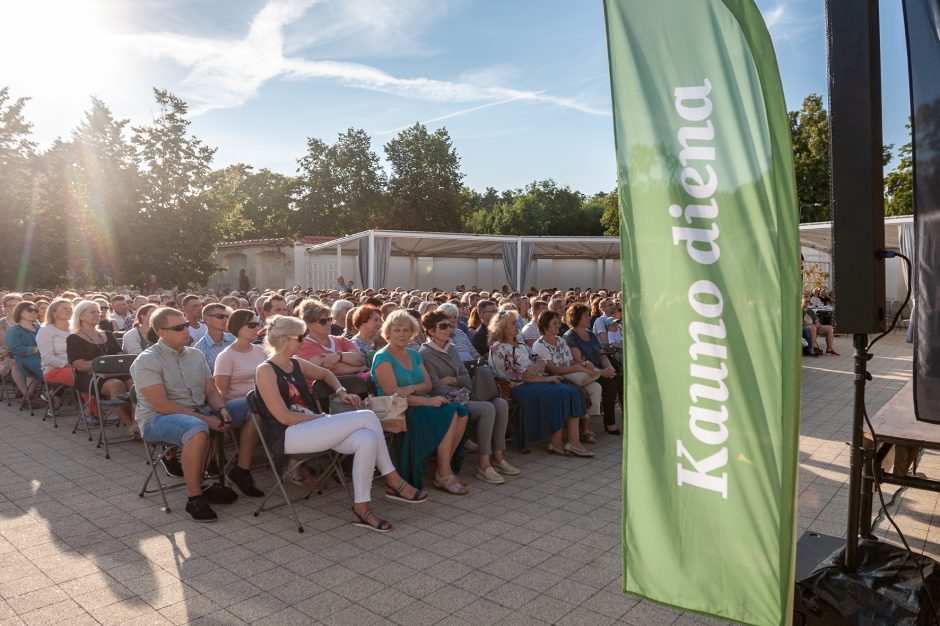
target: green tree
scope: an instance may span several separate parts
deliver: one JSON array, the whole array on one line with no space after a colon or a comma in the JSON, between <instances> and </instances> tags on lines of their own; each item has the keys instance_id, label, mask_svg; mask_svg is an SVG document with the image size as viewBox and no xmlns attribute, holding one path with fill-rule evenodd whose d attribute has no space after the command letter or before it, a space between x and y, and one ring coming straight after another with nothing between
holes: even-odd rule
<instances>
[{"instance_id":1,"label":"green tree","mask_svg":"<svg viewBox=\"0 0 940 626\"><path fill-rule=\"evenodd\" d=\"M35 226L36 221L32 209L33 204L35 143L31 140L31 124L27 122L23 114L28 98L11 99L9 88L3 86L0 90L0 221L3 225L4 239L10 247L0 257L0 284L18 288L26 284L32 257L31 238L27 236L27 231Z\"/></svg>"},{"instance_id":2,"label":"green tree","mask_svg":"<svg viewBox=\"0 0 940 626\"><path fill-rule=\"evenodd\" d=\"M295 229L302 234L335 235L349 234L373 227L383 212L385 177L376 154L371 148L371 139L364 130L351 128L339 135L336 144L330 145L317 138L308 138L307 153L299 162L299 177L296 184L295 204L296 210L292 215Z\"/></svg>"},{"instance_id":3,"label":"green tree","mask_svg":"<svg viewBox=\"0 0 940 626\"><path fill-rule=\"evenodd\" d=\"M899 162L896 168L885 176L884 182L885 190L885 214L893 216L913 214L913 173L912 140L899 147ZM910 120L906 126L910 136L911 130Z\"/></svg>"},{"instance_id":4,"label":"green tree","mask_svg":"<svg viewBox=\"0 0 940 626\"><path fill-rule=\"evenodd\" d=\"M821 97L817 94L812 93L804 99L801 110L788 112L793 151L793 155L801 222L814 222L829 219L829 211L831 179L829 157L830 151L829 119Z\"/></svg>"},{"instance_id":5,"label":"green tree","mask_svg":"<svg viewBox=\"0 0 940 626\"><path fill-rule=\"evenodd\" d=\"M132 277L140 282L149 274L155 274L164 285L193 286L203 284L217 269L215 263L216 243L220 240L219 231L223 216L218 208L210 205L207 195L210 167L215 151L188 133L187 104L167 91L155 89L154 93L159 112L152 124L134 128L133 142L136 147L141 168L141 210L143 219L137 246L128 261Z\"/></svg>"},{"instance_id":6,"label":"green tree","mask_svg":"<svg viewBox=\"0 0 940 626\"><path fill-rule=\"evenodd\" d=\"M611 193L605 194L602 199L603 207L603 212L600 220L604 236L620 236L619 215L619 199L618 190L614 189Z\"/></svg>"},{"instance_id":7,"label":"green tree","mask_svg":"<svg viewBox=\"0 0 940 626\"><path fill-rule=\"evenodd\" d=\"M600 235L602 231L600 220L603 209L602 203L598 201L585 201L584 195L567 187L560 187L551 179L531 183L523 190L519 190L509 202L500 201L490 210L480 208L467 218L467 224L474 232L516 235L572 235L591 236Z\"/></svg>"},{"instance_id":8,"label":"green tree","mask_svg":"<svg viewBox=\"0 0 940 626\"><path fill-rule=\"evenodd\" d=\"M417 123L403 131L385 145L385 151L391 170L388 184L389 198L387 209L376 220L378 226L406 230L450 232L463 230L464 220L463 174L460 169L459 158L445 127L430 133L423 124Z\"/></svg>"}]
</instances>

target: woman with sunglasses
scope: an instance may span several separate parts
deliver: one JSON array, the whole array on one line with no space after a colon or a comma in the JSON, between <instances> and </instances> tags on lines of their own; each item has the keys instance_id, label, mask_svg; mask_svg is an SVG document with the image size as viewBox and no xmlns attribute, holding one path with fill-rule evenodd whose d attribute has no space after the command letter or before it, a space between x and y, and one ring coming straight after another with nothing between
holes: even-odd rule
<instances>
[{"instance_id":1,"label":"woman with sunglasses","mask_svg":"<svg viewBox=\"0 0 940 626\"><path fill-rule=\"evenodd\" d=\"M17 368L27 380L27 393L35 404L41 386L42 372L41 360L36 339L40 326L37 320L38 310L33 301L23 300L17 304L13 312L13 320L15 324L6 331L5 338L6 348L13 354Z\"/></svg>"},{"instance_id":2,"label":"woman with sunglasses","mask_svg":"<svg viewBox=\"0 0 940 626\"><path fill-rule=\"evenodd\" d=\"M68 360L75 372L75 386L78 391L85 394L90 392L91 373L92 361L99 356L122 354L122 349L111 332L100 330L101 313L98 303L94 301L83 300L73 307L73 313L70 325L71 333L67 339L67 352ZM130 378L126 379L110 378L102 382L99 391L101 395L111 400L117 399L119 395L128 393ZM139 430L134 420L130 405L122 404L114 407L115 411L133 439L140 439Z\"/></svg>"},{"instance_id":3,"label":"woman with sunglasses","mask_svg":"<svg viewBox=\"0 0 940 626\"><path fill-rule=\"evenodd\" d=\"M381 424L373 411L359 410L333 415L318 413L307 383L309 379L322 380L336 391L338 400L361 408L361 398L347 392L332 373L307 361L295 358L306 335L304 321L294 317L278 316L271 321L265 341L268 358L256 371L256 385L263 419L262 428L267 443L274 449L287 454L307 454L333 449L342 454L353 455L352 480L354 488L353 525L379 532L392 531L391 524L375 515L370 509L372 479L376 468L385 479L387 498L407 503L419 503L427 499L427 494L409 484L396 470L390 458Z\"/></svg>"},{"instance_id":4,"label":"woman with sunglasses","mask_svg":"<svg viewBox=\"0 0 940 626\"><path fill-rule=\"evenodd\" d=\"M245 397L255 386L254 379L257 368L266 360L267 356L262 346L254 343L261 323L256 317L254 311L246 309L240 309L233 312L227 322L227 331L236 338L234 343L224 348L218 356L215 363L214 380L225 401Z\"/></svg>"},{"instance_id":5,"label":"woman with sunglasses","mask_svg":"<svg viewBox=\"0 0 940 626\"><path fill-rule=\"evenodd\" d=\"M300 306L300 317L306 323L307 333L297 354L298 358L304 359L329 370L337 376L356 374L368 370L362 354L351 340L330 334L332 319L331 309L319 300L307 299Z\"/></svg>"},{"instance_id":6,"label":"woman with sunglasses","mask_svg":"<svg viewBox=\"0 0 940 626\"><path fill-rule=\"evenodd\" d=\"M428 339L419 351L432 383L431 394L457 399L462 393L464 403L477 423L477 438L479 442L479 465L476 476L481 481L492 484L502 484L506 481L501 474L515 476L521 472L503 457L508 419L508 402L499 396L489 401L469 400L473 382L452 339L456 333L462 333L444 309L434 312L425 314L421 321Z\"/></svg>"}]
</instances>

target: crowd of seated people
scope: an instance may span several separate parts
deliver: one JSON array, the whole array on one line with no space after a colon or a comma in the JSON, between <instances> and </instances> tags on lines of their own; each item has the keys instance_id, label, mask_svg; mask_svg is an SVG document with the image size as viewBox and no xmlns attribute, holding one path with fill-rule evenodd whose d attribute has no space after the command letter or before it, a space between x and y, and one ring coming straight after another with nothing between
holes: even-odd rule
<instances>
[{"instance_id":1,"label":"crowd of seated people","mask_svg":"<svg viewBox=\"0 0 940 626\"><path fill-rule=\"evenodd\" d=\"M425 501L425 474L433 471L432 486L451 496L471 494L469 476L496 486L521 473L506 457L507 441L524 450L544 439L549 453L585 458L594 456L585 445L597 442L590 421L602 415L607 432L617 433L612 408L622 393L619 375L606 360L607 339L614 339L620 308L616 295L577 290L487 291L476 288L444 291L354 289L346 282L343 290L279 290L221 293L154 290L150 293L86 291L20 293L1 291L4 315L0 320L0 374L38 406L48 400L58 410L62 397L41 398L43 382L78 389L88 401L92 361L99 356L125 354L136 356L129 377L98 381L101 399L126 399L133 385L137 404L114 402L114 412L131 437L168 445L159 460L165 471L186 481L186 510L198 522L218 519L203 488L212 432L237 431L238 453L228 477L242 497L262 497L250 469L259 438L248 415L247 394L256 391L267 441L285 453L331 449L353 456L354 525L385 533L392 525L371 511L370 487L375 469L386 479L386 497L409 503ZM347 393L341 380L354 375L377 394L404 397L406 429L390 452L376 414L364 409L358 395ZM316 380L337 391L334 397L352 409L324 420L309 395ZM287 477L301 486L313 485L312 469L286 464ZM477 450L474 468L461 474L467 450ZM519 416L514 433L510 423L511 405Z\"/></svg>"}]
</instances>

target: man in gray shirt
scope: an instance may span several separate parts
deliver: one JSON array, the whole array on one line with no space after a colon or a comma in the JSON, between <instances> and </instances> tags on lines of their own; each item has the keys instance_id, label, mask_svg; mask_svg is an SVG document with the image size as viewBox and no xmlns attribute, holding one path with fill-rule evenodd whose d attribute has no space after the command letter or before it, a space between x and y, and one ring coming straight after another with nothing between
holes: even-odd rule
<instances>
[{"instance_id":1,"label":"man in gray shirt","mask_svg":"<svg viewBox=\"0 0 940 626\"><path fill-rule=\"evenodd\" d=\"M186 511L198 522L213 522L217 517L202 492L202 482L209 446L209 430L222 431L245 424L240 437L239 464L228 475L246 497L258 497L264 494L254 487L248 467L258 438L253 426L246 423L247 407L243 398L226 403L215 385L203 353L186 345L189 341L188 323L180 311L164 306L152 313L150 325L160 340L141 353L129 369L137 388L138 404L135 416L144 440L171 443L181 447L181 467L189 495Z\"/></svg>"}]
</instances>

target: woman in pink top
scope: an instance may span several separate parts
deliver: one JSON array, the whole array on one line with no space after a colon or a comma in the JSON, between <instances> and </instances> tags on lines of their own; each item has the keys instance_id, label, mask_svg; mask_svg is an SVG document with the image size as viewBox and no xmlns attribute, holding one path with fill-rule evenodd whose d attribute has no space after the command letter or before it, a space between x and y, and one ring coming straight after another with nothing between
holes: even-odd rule
<instances>
[{"instance_id":1,"label":"woman in pink top","mask_svg":"<svg viewBox=\"0 0 940 626\"><path fill-rule=\"evenodd\" d=\"M267 357L263 347L251 342L256 339L260 324L252 310L240 309L233 312L227 323L227 331L236 337L236 341L224 349L219 354L215 363L214 378L216 385L226 401L245 397L255 386L255 370Z\"/></svg>"},{"instance_id":2,"label":"woman in pink top","mask_svg":"<svg viewBox=\"0 0 940 626\"><path fill-rule=\"evenodd\" d=\"M296 356L329 370L336 376L358 374L369 369L362 354L352 341L342 337L330 335L331 309L316 299L305 299L300 306L299 315L306 324L307 333Z\"/></svg>"}]
</instances>

